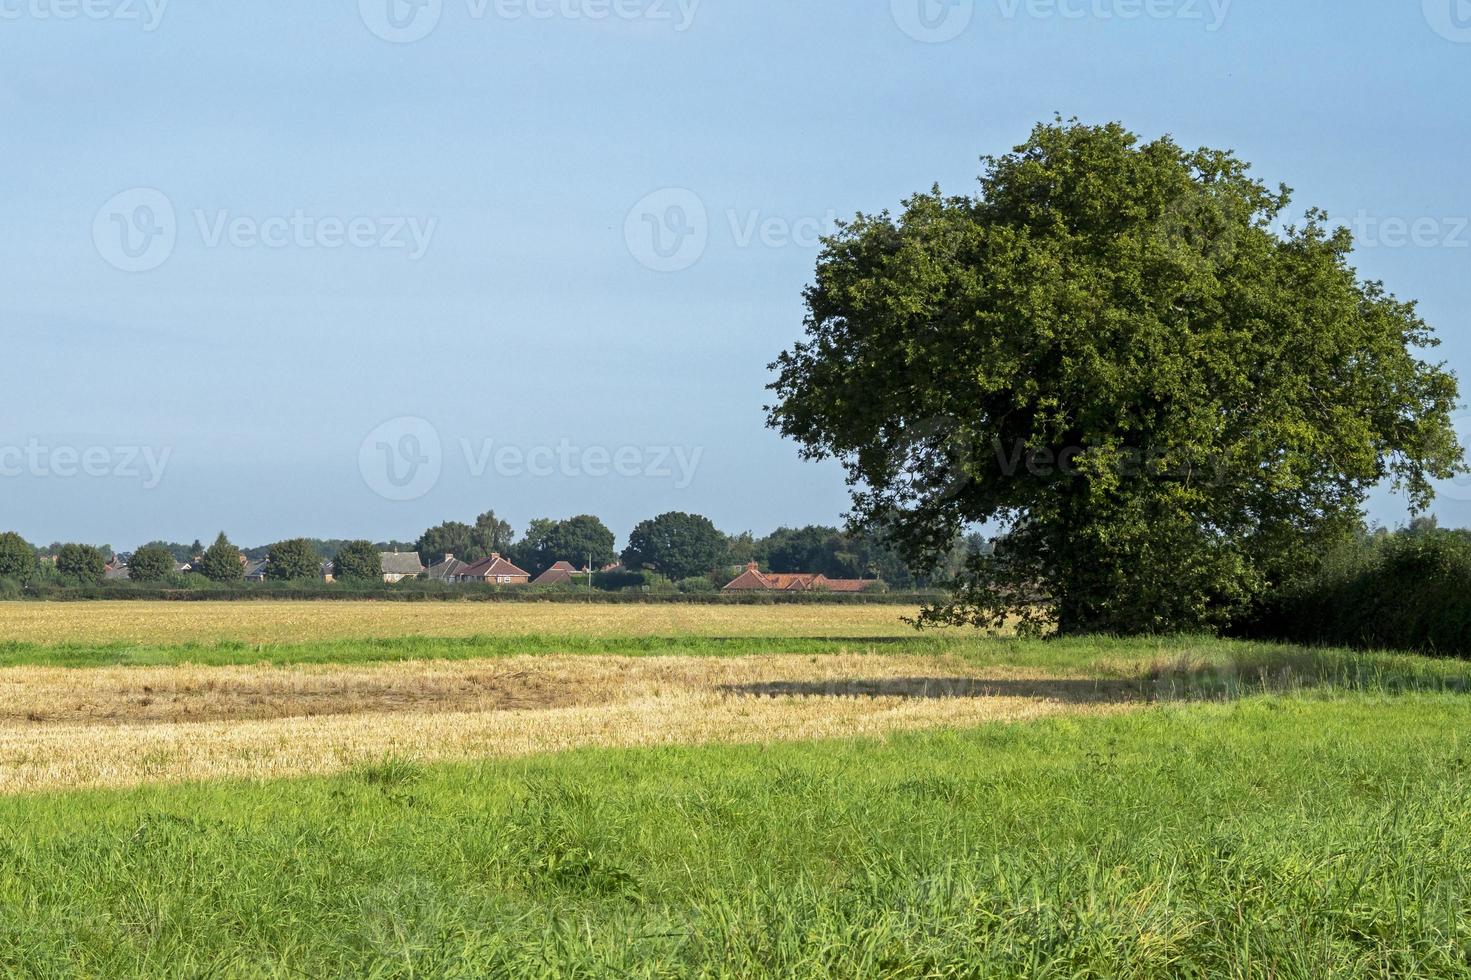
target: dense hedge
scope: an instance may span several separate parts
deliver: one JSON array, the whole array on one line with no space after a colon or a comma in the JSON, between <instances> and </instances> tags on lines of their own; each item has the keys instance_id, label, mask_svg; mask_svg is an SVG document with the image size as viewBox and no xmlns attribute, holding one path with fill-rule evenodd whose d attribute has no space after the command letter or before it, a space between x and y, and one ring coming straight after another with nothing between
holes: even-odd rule
<instances>
[{"instance_id":1,"label":"dense hedge","mask_svg":"<svg viewBox=\"0 0 1471 980\"><path fill-rule=\"evenodd\" d=\"M1471 657L1471 536L1463 531L1433 530L1362 538L1327 556L1322 568L1313 578L1286 588L1265 602L1251 619L1238 625L1239 634L1305 643L1414 650L1442 656Z\"/></svg>"}]
</instances>

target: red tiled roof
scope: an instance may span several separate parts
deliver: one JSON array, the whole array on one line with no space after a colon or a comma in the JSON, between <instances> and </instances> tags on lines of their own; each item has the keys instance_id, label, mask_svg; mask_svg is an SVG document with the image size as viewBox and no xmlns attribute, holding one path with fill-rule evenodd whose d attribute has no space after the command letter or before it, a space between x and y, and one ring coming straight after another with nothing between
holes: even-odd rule
<instances>
[{"instance_id":1,"label":"red tiled roof","mask_svg":"<svg viewBox=\"0 0 1471 980\"><path fill-rule=\"evenodd\" d=\"M493 554L488 558L462 569L457 576L463 578L487 579L500 577L523 578L530 579L530 574L516 566L498 554Z\"/></svg>"},{"instance_id":2,"label":"red tiled roof","mask_svg":"<svg viewBox=\"0 0 1471 980\"><path fill-rule=\"evenodd\" d=\"M821 574L791 573L762 573L754 562L747 566L747 570L725 587L726 591L807 591L822 590L846 593L864 592L876 582L865 580L832 580Z\"/></svg>"}]
</instances>

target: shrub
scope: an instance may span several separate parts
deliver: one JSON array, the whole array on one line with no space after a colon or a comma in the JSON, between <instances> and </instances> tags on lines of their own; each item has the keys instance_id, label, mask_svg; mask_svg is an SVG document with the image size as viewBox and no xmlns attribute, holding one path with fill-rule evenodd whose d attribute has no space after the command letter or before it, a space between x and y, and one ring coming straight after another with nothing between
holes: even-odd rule
<instances>
[{"instance_id":1,"label":"shrub","mask_svg":"<svg viewBox=\"0 0 1471 980\"><path fill-rule=\"evenodd\" d=\"M1249 619L1237 625L1236 633L1302 642L1377 648L1398 648L1449 656L1471 656L1471 535L1463 531L1431 530L1360 538L1325 555L1320 569L1312 576L1284 587L1268 597Z\"/></svg>"}]
</instances>

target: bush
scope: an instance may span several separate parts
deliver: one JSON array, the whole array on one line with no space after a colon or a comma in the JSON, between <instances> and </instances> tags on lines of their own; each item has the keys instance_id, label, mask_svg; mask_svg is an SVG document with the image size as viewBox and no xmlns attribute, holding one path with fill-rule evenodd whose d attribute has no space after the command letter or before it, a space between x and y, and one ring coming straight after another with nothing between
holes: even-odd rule
<instances>
[{"instance_id":1,"label":"bush","mask_svg":"<svg viewBox=\"0 0 1471 980\"><path fill-rule=\"evenodd\" d=\"M1262 603L1252 616L1236 626L1235 633L1307 643L1372 648L1405 649L1446 656L1471 656L1471 535L1463 531L1431 530L1361 538L1325 555L1320 569L1308 579L1285 586Z\"/></svg>"},{"instance_id":2,"label":"bush","mask_svg":"<svg viewBox=\"0 0 1471 980\"><path fill-rule=\"evenodd\" d=\"M707 576L701 576L684 579L677 583L678 590L683 593L690 594L706 594L718 591L718 586Z\"/></svg>"}]
</instances>

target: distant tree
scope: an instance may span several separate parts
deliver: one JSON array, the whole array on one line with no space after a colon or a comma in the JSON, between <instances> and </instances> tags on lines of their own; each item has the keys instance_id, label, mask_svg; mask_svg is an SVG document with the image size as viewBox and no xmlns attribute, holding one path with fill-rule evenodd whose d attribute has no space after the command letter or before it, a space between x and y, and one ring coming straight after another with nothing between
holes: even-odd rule
<instances>
[{"instance_id":1,"label":"distant tree","mask_svg":"<svg viewBox=\"0 0 1471 980\"><path fill-rule=\"evenodd\" d=\"M61 546L57 554L57 570L62 577L85 584L92 584L101 581L106 570L107 556L99 547L72 543Z\"/></svg>"},{"instance_id":2,"label":"distant tree","mask_svg":"<svg viewBox=\"0 0 1471 980\"><path fill-rule=\"evenodd\" d=\"M971 562L950 601L928 611L925 622L1001 627L1019 615L1029 630L1054 626L1061 634L1177 632L1221 627L1359 522L1368 492L1384 484L1406 491L1412 510L1428 507L1434 482L1466 471L1451 421L1459 386L1449 369L1423 356L1438 340L1416 310L1353 268L1354 237L1316 209L1288 222L1289 191L1267 189L1230 151L1184 149L1168 137L1145 143L1119 124L1092 126L1058 121L1036 127L1027 143L986 163L975 195L916 194L897 211L858 216L827 239L807 294L806 338L779 356L768 423L798 442L805 458L838 460L846 469L858 523L884 522L914 568L938 565L965 527L994 522L1005 529L994 555Z\"/></svg>"},{"instance_id":3,"label":"distant tree","mask_svg":"<svg viewBox=\"0 0 1471 980\"><path fill-rule=\"evenodd\" d=\"M196 562L202 558L206 550L204 545L198 538L193 543L189 548L189 553L187 557L178 559L183 562Z\"/></svg>"},{"instance_id":4,"label":"distant tree","mask_svg":"<svg viewBox=\"0 0 1471 980\"><path fill-rule=\"evenodd\" d=\"M164 580L174 572L175 556L164 546L157 544L149 544L140 548L131 556L128 567L130 580L136 582L158 582Z\"/></svg>"},{"instance_id":5,"label":"distant tree","mask_svg":"<svg viewBox=\"0 0 1471 980\"><path fill-rule=\"evenodd\" d=\"M582 568L590 559L595 569L608 565L616 559L615 536L596 516L582 515L563 521L540 519L533 521L524 539L516 545L511 555L516 563L534 575L539 575L560 561L567 561Z\"/></svg>"},{"instance_id":6,"label":"distant tree","mask_svg":"<svg viewBox=\"0 0 1471 980\"><path fill-rule=\"evenodd\" d=\"M706 517L677 512L671 512L641 523L631 532L629 546L623 553L622 559L629 568L650 568L672 580L677 581L705 574L721 566L728 551L727 537Z\"/></svg>"},{"instance_id":7,"label":"distant tree","mask_svg":"<svg viewBox=\"0 0 1471 980\"><path fill-rule=\"evenodd\" d=\"M271 544L268 554L266 572L268 579L275 581L296 581L314 579L320 577L322 559L311 542L305 539L291 539Z\"/></svg>"},{"instance_id":8,"label":"distant tree","mask_svg":"<svg viewBox=\"0 0 1471 980\"><path fill-rule=\"evenodd\" d=\"M514 530L508 522L498 519L493 510L479 515L473 529L471 538L472 552L477 555L477 560L488 556L493 553L507 554L514 543L515 535Z\"/></svg>"},{"instance_id":9,"label":"distant tree","mask_svg":"<svg viewBox=\"0 0 1471 980\"><path fill-rule=\"evenodd\" d=\"M744 566L758 559L758 544L757 540L752 532L747 531L736 535L728 535L727 540L727 551L725 562L726 566Z\"/></svg>"},{"instance_id":10,"label":"distant tree","mask_svg":"<svg viewBox=\"0 0 1471 980\"><path fill-rule=\"evenodd\" d=\"M449 553L463 561L478 561L489 553L480 553L474 541L475 528L460 522L447 522L436 527L426 530L416 543L413 550L417 551L426 565L438 564Z\"/></svg>"},{"instance_id":11,"label":"distant tree","mask_svg":"<svg viewBox=\"0 0 1471 980\"><path fill-rule=\"evenodd\" d=\"M381 555L377 547L368 541L351 541L339 551L334 560L334 577L339 581L381 581L383 576Z\"/></svg>"},{"instance_id":12,"label":"distant tree","mask_svg":"<svg viewBox=\"0 0 1471 980\"><path fill-rule=\"evenodd\" d=\"M235 582L243 579L244 573L240 550L230 542L225 534L221 531L214 544L204 551L194 570L214 582Z\"/></svg>"},{"instance_id":13,"label":"distant tree","mask_svg":"<svg viewBox=\"0 0 1471 980\"><path fill-rule=\"evenodd\" d=\"M14 532L6 532L0 535L0 578L10 578L24 581L32 577L36 569L37 562L35 549L18 534Z\"/></svg>"}]
</instances>

